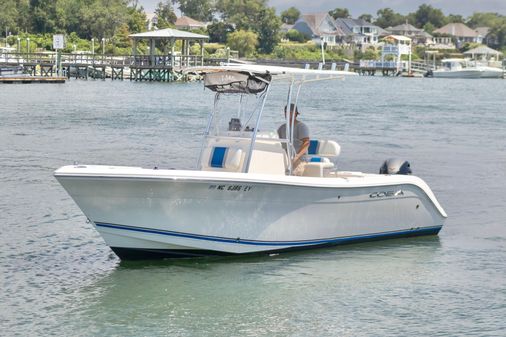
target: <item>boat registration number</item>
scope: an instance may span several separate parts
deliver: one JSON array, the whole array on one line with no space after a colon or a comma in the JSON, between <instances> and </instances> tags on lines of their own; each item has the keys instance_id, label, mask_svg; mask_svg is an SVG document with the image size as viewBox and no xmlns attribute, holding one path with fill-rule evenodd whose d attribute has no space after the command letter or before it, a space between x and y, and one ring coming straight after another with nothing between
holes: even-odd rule
<instances>
[{"instance_id":1,"label":"boat registration number","mask_svg":"<svg viewBox=\"0 0 506 337\"><path fill-rule=\"evenodd\" d=\"M246 192L251 191L253 187L250 185L228 185L224 184L222 185L216 184L212 184L211 186L210 184L208 189L213 190L230 191L241 192Z\"/></svg>"}]
</instances>

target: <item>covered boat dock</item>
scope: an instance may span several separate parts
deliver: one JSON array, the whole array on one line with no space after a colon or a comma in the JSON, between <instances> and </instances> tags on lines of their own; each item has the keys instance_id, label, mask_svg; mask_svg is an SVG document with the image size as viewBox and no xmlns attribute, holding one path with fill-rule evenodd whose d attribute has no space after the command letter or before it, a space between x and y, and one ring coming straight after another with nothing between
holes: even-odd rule
<instances>
[{"instance_id":1,"label":"covered boat dock","mask_svg":"<svg viewBox=\"0 0 506 337\"><path fill-rule=\"evenodd\" d=\"M464 52L464 55L469 56L473 59L481 59L488 60L499 61L499 58L503 55L502 53L491 48L485 45L484 45L477 47Z\"/></svg>"},{"instance_id":2,"label":"covered boat dock","mask_svg":"<svg viewBox=\"0 0 506 337\"><path fill-rule=\"evenodd\" d=\"M138 81L148 80L149 81L170 81L177 78L182 75L181 71L184 67L195 66L202 66L204 63L204 42L210 38L206 35L204 35L169 28L159 30L151 31L128 35L133 41L132 54L134 61L131 67L130 79ZM148 40L148 55L140 55L138 49L138 43L143 40ZM198 43L200 46L200 54L196 55L191 55L191 43ZM181 51L176 51L176 42L181 40ZM162 51L158 54L156 53L157 47Z\"/></svg>"}]
</instances>

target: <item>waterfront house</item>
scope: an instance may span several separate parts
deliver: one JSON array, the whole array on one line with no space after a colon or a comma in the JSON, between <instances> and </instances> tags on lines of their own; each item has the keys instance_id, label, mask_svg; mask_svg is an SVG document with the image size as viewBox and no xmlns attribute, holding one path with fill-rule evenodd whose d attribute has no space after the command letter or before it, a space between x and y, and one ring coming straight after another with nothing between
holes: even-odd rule
<instances>
[{"instance_id":1,"label":"waterfront house","mask_svg":"<svg viewBox=\"0 0 506 337\"><path fill-rule=\"evenodd\" d=\"M303 14L295 23L292 28L298 31L318 44L324 43L331 46L341 43L345 35L341 29L335 25L334 19L327 13L316 13L312 14Z\"/></svg>"},{"instance_id":2,"label":"waterfront house","mask_svg":"<svg viewBox=\"0 0 506 337\"><path fill-rule=\"evenodd\" d=\"M374 45L379 42L379 36L385 32L382 28L368 22L362 19L344 18L336 18L335 21L336 26L340 28L346 35L346 42L351 43L362 46L371 44Z\"/></svg>"},{"instance_id":3,"label":"waterfront house","mask_svg":"<svg viewBox=\"0 0 506 337\"><path fill-rule=\"evenodd\" d=\"M385 29L390 35L398 35L408 37L412 40L413 44L420 44L429 45L433 44L432 35L426 32L422 29L417 28L410 24L406 22L406 23L392 27L389 27Z\"/></svg>"},{"instance_id":4,"label":"waterfront house","mask_svg":"<svg viewBox=\"0 0 506 337\"><path fill-rule=\"evenodd\" d=\"M186 30L200 29L204 29L208 26L204 23L196 20L190 17L186 16L182 16L176 19L175 26L177 29Z\"/></svg>"},{"instance_id":5,"label":"waterfront house","mask_svg":"<svg viewBox=\"0 0 506 337\"><path fill-rule=\"evenodd\" d=\"M496 45L498 44L497 37L492 34L489 34L491 29L489 28L491 27L477 27L475 30L479 35L483 37L483 43L487 45Z\"/></svg>"},{"instance_id":6,"label":"waterfront house","mask_svg":"<svg viewBox=\"0 0 506 337\"><path fill-rule=\"evenodd\" d=\"M458 48L464 43L468 42L477 43L482 43L484 37L478 32L470 28L462 23L450 23L440 28L433 31L434 34L437 34L445 36L451 36L455 41Z\"/></svg>"}]
</instances>

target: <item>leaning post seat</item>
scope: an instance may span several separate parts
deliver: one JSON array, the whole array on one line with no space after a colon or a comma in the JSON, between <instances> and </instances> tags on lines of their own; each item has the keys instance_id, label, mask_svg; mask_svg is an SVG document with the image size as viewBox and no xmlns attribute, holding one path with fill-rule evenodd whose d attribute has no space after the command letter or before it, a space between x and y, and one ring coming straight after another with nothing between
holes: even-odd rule
<instances>
[{"instance_id":1,"label":"leaning post seat","mask_svg":"<svg viewBox=\"0 0 506 337\"><path fill-rule=\"evenodd\" d=\"M334 162L335 162L340 153L341 148L337 142L329 140L310 140L310 145L308 149L308 154L302 158L306 162L303 176L320 177L328 176L330 172L335 166Z\"/></svg>"},{"instance_id":2,"label":"leaning post seat","mask_svg":"<svg viewBox=\"0 0 506 337\"><path fill-rule=\"evenodd\" d=\"M324 157L315 156L309 157L309 156L304 158L306 162L304 166L303 176L314 177L325 177L330 175L330 171L334 168L334 165L328 158Z\"/></svg>"},{"instance_id":3,"label":"leaning post seat","mask_svg":"<svg viewBox=\"0 0 506 337\"><path fill-rule=\"evenodd\" d=\"M328 158L332 160L336 158L340 155L341 149L340 145L336 142L331 140L310 140L310 145L308 149L308 157L323 157Z\"/></svg>"}]
</instances>

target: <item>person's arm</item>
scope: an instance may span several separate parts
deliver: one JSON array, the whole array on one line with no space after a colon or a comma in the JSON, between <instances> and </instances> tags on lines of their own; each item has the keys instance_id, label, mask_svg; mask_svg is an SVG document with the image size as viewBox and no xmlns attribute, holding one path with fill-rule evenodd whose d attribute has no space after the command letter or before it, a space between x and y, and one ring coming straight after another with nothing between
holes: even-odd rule
<instances>
[{"instance_id":1,"label":"person's arm","mask_svg":"<svg viewBox=\"0 0 506 337\"><path fill-rule=\"evenodd\" d=\"M306 155L310 145L310 138L308 137L306 137L302 139L302 144L300 150L296 155L294 158L293 162L296 163L302 156Z\"/></svg>"}]
</instances>

